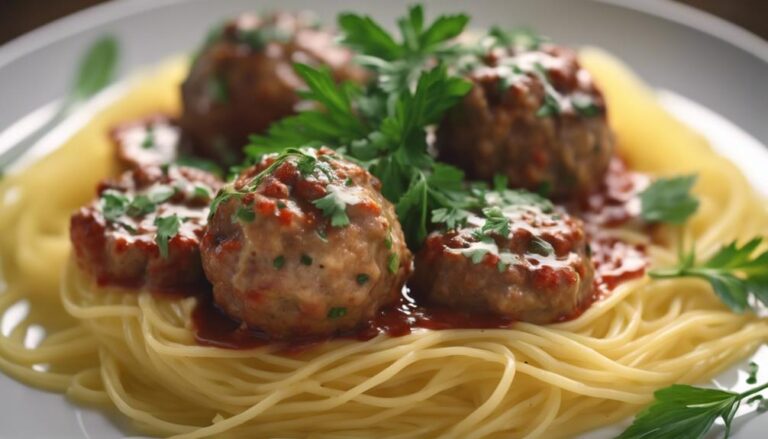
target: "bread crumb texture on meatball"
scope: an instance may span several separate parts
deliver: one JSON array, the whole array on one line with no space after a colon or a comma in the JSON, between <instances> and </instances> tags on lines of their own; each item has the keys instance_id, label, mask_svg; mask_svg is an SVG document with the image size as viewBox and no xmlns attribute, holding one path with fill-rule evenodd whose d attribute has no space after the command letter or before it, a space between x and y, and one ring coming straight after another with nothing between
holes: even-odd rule
<instances>
[{"instance_id":1,"label":"bread crumb texture on meatball","mask_svg":"<svg viewBox=\"0 0 768 439\"><path fill-rule=\"evenodd\" d=\"M465 75L474 85L460 104L450 110L440 124L436 136L436 146L440 158L464 169L470 178L488 180L497 174L506 175L512 187L546 192L558 198L587 194L601 183L614 149L614 139L607 122L605 101L587 71L580 66L575 52L567 48L550 44L536 42L528 45L493 45L479 62L466 67Z\"/></svg>"},{"instance_id":2,"label":"bread crumb texture on meatball","mask_svg":"<svg viewBox=\"0 0 768 439\"><path fill-rule=\"evenodd\" d=\"M483 215L470 216L464 224L446 231L436 231L429 236L416 258L414 278L412 283L417 295L427 302L478 313L495 314L514 320L536 323L550 323L565 317L576 311L592 295L594 271L581 221L552 206L550 202L525 192L521 200L503 200L495 206L484 209ZM517 191L506 191L507 196L517 197Z\"/></svg>"},{"instance_id":3,"label":"bread crumb texture on meatball","mask_svg":"<svg viewBox=\"0 0 768 439\"><path fill-rule=\"evenodd\" d=\"M353 330L369 321L381 307L397 300L410 269L412 260L392 204L381 195L379 181L363 168L337 155L329 149L290 150L279 155L268 155L258 164L243 171L236 180L221 191L214 202L212 216L201 245L204 269L213 286L214 300L227 314L253 329L257 329L276 339L331 335Z\"/></svg>"},{"instance_id":4,"label":"bread crumb texture on meatball","mask_svg":"<svg viewBox=\"0 0 768 439\"><path fill-rule=\"evenodd\" d=\"M311 14L281 12L267 15L246 13L213 28L196 58L181 88L183 108L181 123L185 137L185 146L193 153L226 165L237 163L242 157L242 150L251 134L262 133L274 122L295 113L300 100L297 90L304 88L304 84L293 68L294 62L330 68L337 80L362 81L363 71L350 63L352 55L347 49L336 44L334 34L328 30L321 28Z\"/></svg>"},{"instance_id":5,"label":"bread crumb texture on meatball","mask_svg":"<svg viewBox=\"0 0 768 439\"><path fill-rule=\"evenodd\" d=\"M98 188L98 198L74 214L71 219L70 234L76 260L81 269L91 274L100 284L110 284L154 290L182 290L205 283L200 257L199 244L207 219L210 201L221 186L221 182L214 176L198 169L174 166L146 166L127 171L118 180L102 182Z\"/></svg>"}]
</instances>

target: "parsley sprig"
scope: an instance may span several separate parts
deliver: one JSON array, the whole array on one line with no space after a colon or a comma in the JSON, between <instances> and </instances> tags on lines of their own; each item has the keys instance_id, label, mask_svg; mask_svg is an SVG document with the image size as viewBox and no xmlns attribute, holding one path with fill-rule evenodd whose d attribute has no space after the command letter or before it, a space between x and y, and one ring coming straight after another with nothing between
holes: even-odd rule
<instances>
[{"instance_id":1,"label":"parsley sprig","mask_svg":"<svg viewBox=\"0 0 768 439\"><path fill-rule=\"evenodd\" d=\"M768 250L758 251L763 241L763 237L755 237L739 247L736 241L723 246L706 261L697 261L694 246L687 252L682 250L682 239L678 257L678 262L675 267L656 269L649 271L651 278L664 279L684 277L693 277L706 280L720 299L734 312L740 313L752 308L755 301L768 305ZM699 202L690 192L696 181L695 175L658 179L639 195L642 207L641 217L650 223L661 222L679 226L682 231L683 224L698 210Z\"/></svg>"},{"instance_id":2,"label":"parsley sprig","mask_svg":"<svg viewBox=\"0 0 768 439\"><path fill-rule=\"evenodd\" d=\"M677 439L702 439L717 419L722 419L725 425L725 438L729 436L732 421L740 405L744 400L753 401L755 396L768 387L768 382L741 393L737 393L715 389L701 388L685 385L674 385L654 392L655 402L637 415L632 425L616 439L672 438Z\"/></svg>"},{"instance_id":3,"label":"parsley sprig","mask_svg":"<svg viewBox=\"0 0 768 439\"><path fill-rule=\"evenodd\" d=\"M329 184L327 195L313 201L312 204L322 211L323 215L331 219L331 226L336 227L343 227L349 225L350 221L346 211L346 207L348 203L344 196L343 191L338 190L335 186Z\"/></svg>"},{"instance_id":4,"label":"parsley sprig","mask_svg":"<svg viewBox=\"0 0 768 439\"><path fill-rule=\"evenodd\" d=\"M451 43L453 39L461 34L470 20L466 14L442 15L429 24L425 24L424 12L421 4L410 7L407 14L396 21L400 34L400 42L370 17L349 13L340 15L338 21L342 34L341 42L362 55L357 57L358 62L374 71L378 76L376 86L381 93L375 93L376 97L386 99L386 93L395 92L410 87L431 60L445 61L461 53L460 46Z\"/></svg>"},{"instance_id":5,"label":"parsley sprig","mask_svg":"<svg viewBox=\"0 0 768 439\"><path fill-rule=\"evenodd\" d=\"M155 220L155 225L157 229L155 241L158 246L162 258L167 258L169 254L169 241L178 234L181 224L181 219L178 215L175 214L163 217L159 215Z\"/></svg>"},{"instance_id":6,"label":"parsley sprig","mask_svg":"<svg viewBox=\"0 0 768 439\"><path fill-rule=\"evenodd\" d=\"M697 175L687 175L668 178L662 178L655 181L639 195L641 203L641 217L648 222L660 222L678 225L683 224L689 217L695 213L699 206L699 201L690 192L697 179Z\"/></svg>"},{"instance_id":7,"label":"parsley sprig","mask_svg":"<svg viewBox=\"0 0 768 439\"><path fill-rule=\"evenodd\" d=\"M768 250L757 252L764 238L757 237L740 246L735 242L725 245L709 259L700 263L696 262L695 252L691 250L688 254L682 255L676 267L671 268L651 270L648 274L654 278L661 279L683 277L695 277L708 281L720 299L732 310L739 313L752 308L750 297L768 306Z\"/></svg>"},{"instance_id":8,"label":"parsley sprig","mask_svg":"<svg viewBox=\"0 0 768 439\"><path fill-rule=\"evenodd\" d=\"M329 71L296 64L296 71L309 88L302 96L319 104L316 108L307 110L274 124L264 136L254 136L246 150L250 162L256 162L264 153L285 151L292 148L325 145L362 164L381 180L384 196L395 203L410 245L417 248L426 235L432 211L436 209L456 209L464 207L466 198L458 195L463 189L464 174L452 166L436 163L429 153L427 143L427 127L438 122L445 111L457 103L471 88L471 84L461 78L451 75L443 64L452 54L451 40L462 32L469 18L463 15L446 15L426 25L422 6L411 7L407 15L398 20L401 37L399 42L381 26L369 17L343 13L339 18L343 42L363 54L361 60L374 74L375 80L363 90L354 85L335 83ZM324 201L319 201L329 215L338 214L338 200L330 194Z\"/></svg>"}]
</instances>

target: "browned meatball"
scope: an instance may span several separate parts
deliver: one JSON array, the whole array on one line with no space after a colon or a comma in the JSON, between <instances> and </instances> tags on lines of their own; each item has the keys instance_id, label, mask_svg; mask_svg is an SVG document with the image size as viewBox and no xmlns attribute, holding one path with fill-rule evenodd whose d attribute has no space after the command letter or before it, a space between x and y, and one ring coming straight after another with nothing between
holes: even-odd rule
<instances>
[{"instance_id":1,"label":"browned meatball","mask_svg":"<svg viewBox=\"0 0 768 439\"><path fill-rule=\"evenodd\" d=\"M183 115L180 122L194 153L226 165L235 164L242 156L242 150L251 134L264 132L270 124L295 112L299 99L296 91L305 85L294 71L293 64L299 62L314 65L328 65L339 80L361 79L361 70L350 65L351 53L334 43L334 35L328 31L317 27L312 19L305 14L278 13L262 17L247 12L224 24L221 28L214 31L198 56L182 86Z\"/></svg>"},{"instance_id":2,"label":"browned meatball","mask_svg":"<svg viewBox=\"0 0 768 439\"><path fill-rule=\"evenodd\" d=\"M415 291L429 302L478 313L496 314L514 320L543 324L556 321L575 312L591 297L594 271L581 222L565 213L555 211L544 205L516 205L495 211L508 221L508 233L504 235L498 231L481 233L486 219L479 217L470 217L466 225L454 230L432 233L417 256L413 284Z\"/></svg>"},{"instance_id":3,"label":"browned meatball","mask_svg":"<svg viewBox=\"0 0 768 439\"><path fill-rule=\"evenodd\" d=\"M89 273L101 284L113 284L131 287L146 287L153 290L181 290L197 286L205 280L200 258L199 243L205 226L211 199L221 185L218 179L207 173L196 169L172 166L167 168L145 167L126 172L119 180L102 183L98 189L99 198L73 215L71 219L70 235L74 250L74 255L81 269ZM168 233L167 239L158 238L158 234ZM164 224L164 231L159 231L158 225ZM178 233L169 233L176 227Z\"/></svg>"},{"instance_id":4,"label":"browned meatball","mask_svg":"<svg viewBox=\"0 0 768 439\"><path fill-rule=\"evenodd\" d=\"M504 174L512 187L547 191L557 198L586 194L601 183L614 148L614 140L607 123L605 102L589 73L580 66L573 51L559 46L545 45L535 50L496 48L490 51L481 65L471 70L468 78L475 85L459 105L451 109L438 127L436 145L440 158L464 169L471 178L489 180L496 174Z\"/></svg>"},{"instance_id":5,"label":"browned meatball","mask_svg":"<svg viewBox=\"0 0 768 439\"><path fill-rule=\"evenodd\" d=\"M214 288L214 301L230 316L277 339L331 335L353 329L371 319L379 308L397 299L411 266L411 258L392 204L381 195L379 181L361 167L343 159L328 149L308 151L267 157L262 163L247 170L231 185L223 189L217 198L223 200L216 209L201 245L204 269Z\"/></svg>"},{"instance_id":6,"label":"browned meatball","mask_svg":"<svg viewBox=\"0 0 768 439\"><path fill-rule=\"evenodd\" d=\"M118 160L126 169L131 169L149 166L160 166L175 162L178 158L178 151L180 132L177 122L164 115L156 115L139 120L119 125L111 131L111 137L114 144Z\"/></svg>"}]
</instances>

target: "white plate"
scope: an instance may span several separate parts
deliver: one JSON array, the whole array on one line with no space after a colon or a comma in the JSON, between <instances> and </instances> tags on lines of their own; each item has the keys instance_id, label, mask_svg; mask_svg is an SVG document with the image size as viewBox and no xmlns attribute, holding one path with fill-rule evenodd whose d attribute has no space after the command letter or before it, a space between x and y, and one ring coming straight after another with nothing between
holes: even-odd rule
<instances>
[{"instance_id":1,"label":"white plate","mask_svg":"<svg viewBox=\"0 0 768 439\"><path fill-rule=\"evenodd\" d=\"M473 26L500 25L529 25L561 42L575 46L586 44L602 47L618 55L650 83L664 91L659 94L665 106L690 125L703 132L720 152L738 164L761 192L768 194L768 137L768 85L768 43L724 21L680 5L658 0L616 1L575 0L473 1L426 1L428 15L446 11L469 11ZM121 73L124 77L137 68L196 47L210 25L239 11L273 9L311 9L330 24L338 11L348 9L369 13L389 24L411 1L364 2L348 0L325 1L299 0L122 0L95 7L58 21L0 47L0 146L25 127L18 122L35 111L38 118L51 108L44 107L64 95L73 76L76 61L90 42L106 32L116 35L122 44ZM115 438L130 433L121 417L73 405L61 395L37 391L0 375L0 438ZM762 438L768 429L768 417L739 417L735 439ZM55 146L62 135L87 120L87 114L79 114L43 141L42 149ZM736 367L716 380L717 385L730 388L744 385L744 374ZM587 435L591 437L611 437L619 427ZM103 102L119 91L119 86L98 99ZM768 364L768 348L761 349L762 364ZM34 124L34 116L25 122Z\"/></svg>"}]
</instances>

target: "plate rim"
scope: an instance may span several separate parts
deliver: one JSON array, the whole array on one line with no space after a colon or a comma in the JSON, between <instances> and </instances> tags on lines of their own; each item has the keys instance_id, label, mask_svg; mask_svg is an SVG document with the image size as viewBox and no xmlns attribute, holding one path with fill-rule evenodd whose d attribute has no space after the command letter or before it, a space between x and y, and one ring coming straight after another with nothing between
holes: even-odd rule
<instances>
[{"instance_id":1,"label":"plate rim","mask_svg":"<svg viewBox=\"0 0 768 439\"><path fill-rule=\"evenodd\" d=\"M116 0L92 6L52 21L17 37L0 46L0 70L17 60L57 41L128 16L173 5L208 0ZM768 41L749 31L731 22L707 12L682 3L676 3L670 0L587 0L592 2L606 4L650 15L710 35L735 47L768 64Z\"/></svg>"}]
</instances>

